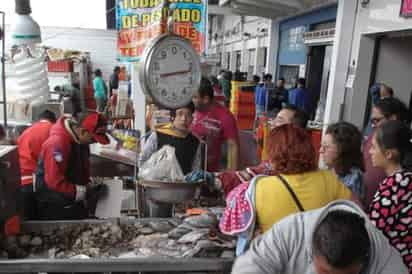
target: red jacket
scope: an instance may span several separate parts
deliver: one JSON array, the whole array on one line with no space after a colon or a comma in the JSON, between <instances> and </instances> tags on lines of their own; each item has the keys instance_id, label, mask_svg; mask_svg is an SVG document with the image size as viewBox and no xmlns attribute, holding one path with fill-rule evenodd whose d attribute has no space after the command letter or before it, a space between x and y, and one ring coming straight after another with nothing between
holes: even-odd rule
<instances>
[{"instance_id":1,"label":"red jacket","mask_svg":"<svg viewBox=\"0 0 412 274\"><path fill-rule=\"evenodd\" d=\"M20 168L21 178L21 186L32 184L33 180L33 175L36 170L38 161L42 146L49 136L50 129L52 126L54 124L47 120L41 120L25 130L20 136L17 141L19 157Z\"/></svg>"},{"instance_id":2,"label":"red jacket","mask_svg":"<svg viewBox=\"0 0 412 274\"><path fill-rule=\"evenodd\" d=\"M66 118L63 117L59 119L51 129L49 137L43 145L40 158L41 158L39 169L43 164L44 174L44 178L42 178L49 191L56 192L62 194L67 198L72 199L83 199L78 197L80 193L76 193L81 191L84 197L85 187L83 187L89 183L89 149L88 145L80 145L76 143L73 137L69 132L65 123Z\"/></svg>"}]
</instances>

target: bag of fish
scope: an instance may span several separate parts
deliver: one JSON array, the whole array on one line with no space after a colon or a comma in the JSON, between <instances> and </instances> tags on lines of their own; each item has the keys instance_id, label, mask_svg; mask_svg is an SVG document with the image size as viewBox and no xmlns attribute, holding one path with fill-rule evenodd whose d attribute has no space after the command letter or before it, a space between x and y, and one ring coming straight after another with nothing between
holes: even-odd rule
<instances>
[{"instance_id":1,"label":"bag of fish","mask_svg":"<svg viewBox=\"0 0 412 274\"><path fill-rule=\"evenodd\" d=\"M156 152L140 167L139 172L139 177L144 180L151 181L179 182L184 180L184 175L182 170L177 160L174 147L166 145Z\"/></svg>"}]
</instances>

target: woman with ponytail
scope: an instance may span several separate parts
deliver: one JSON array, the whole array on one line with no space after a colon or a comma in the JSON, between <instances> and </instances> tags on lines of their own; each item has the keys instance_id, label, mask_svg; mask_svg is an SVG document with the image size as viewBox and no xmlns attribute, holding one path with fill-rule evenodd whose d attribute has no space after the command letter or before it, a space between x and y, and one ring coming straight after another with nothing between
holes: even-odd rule
<instances>
[{"instance_id":1,"label":"woman with ponytail","mask_svg":"<svg viewBox=\"0 0 412 274\"><path fill-rule=\"evenodd\" d=\"M363 146L363 154L365 171L363 174L363 181L366 187L367 192L366 195L366 205L371 203L380 183L386 176L385 172L379 167L373 166L369 151L371 147L375 130L382 125L385 121L396 120L409 124L410 120L409 114L407 108L403 102L396 98L385 98L375 102L373 107L370 122L373 130L367 138Z\"/></svg>"},{"instance_id":2,"label":"woman with ponytail","mask_svg":"<svg viewBox=\"0 0 412 274\"><path fill-rule=\"evenodd\" d=\"M388 238L390 242L400 253L406 265L409 269L409 273L412 273L412 171L412 135L410 129L406 124L399 121L387 121L378 128L374 135L369 153L370 153L373 166L382 168L387 176L379 186L370 207L369 217L372 221Z\"/></svg>"}]
</instances>

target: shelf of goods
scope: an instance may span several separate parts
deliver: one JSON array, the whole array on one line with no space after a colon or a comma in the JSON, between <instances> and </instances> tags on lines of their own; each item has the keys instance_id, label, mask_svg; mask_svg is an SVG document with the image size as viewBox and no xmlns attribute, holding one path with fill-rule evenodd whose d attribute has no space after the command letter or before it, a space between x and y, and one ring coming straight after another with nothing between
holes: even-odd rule
<instances>
[{"instance_id":1,"label":"shelf of goods","mask_svg":"<svg viewBox=\"0 0 412 274\"><path fill-rule=\"evenodd\" d=\"M73 72L74 69L73 62L72 60L61 60L57 61L48 61L48 71L51 72L64 72L68 73Z\"/></svg>"}]
</instances>

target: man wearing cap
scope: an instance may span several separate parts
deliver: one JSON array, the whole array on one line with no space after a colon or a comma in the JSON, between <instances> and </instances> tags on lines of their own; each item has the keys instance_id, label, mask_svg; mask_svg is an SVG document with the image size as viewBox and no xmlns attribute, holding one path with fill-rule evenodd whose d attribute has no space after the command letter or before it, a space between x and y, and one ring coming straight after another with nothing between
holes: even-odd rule
<instances>
[{"instance_id":1,"label":"man wearing cap","mask_svg":"<svg viewBox=\"0 0 412 274\"><path fill-rule=\"evenodd\" d=\"M102 115L95 113L90 113L77 122L72 119L65 117L60 118L50 130L50 136L43 145L36 174L36 198L38 218L42 220L71 219L82 219L88 217L91 201L95 202L106 194L107 190L104 185L99 185L92 187L88 186L89 180L89 144L96 142L103 144L110 143L106 135L106 120Z\"/></svg>"}]
</instances>

